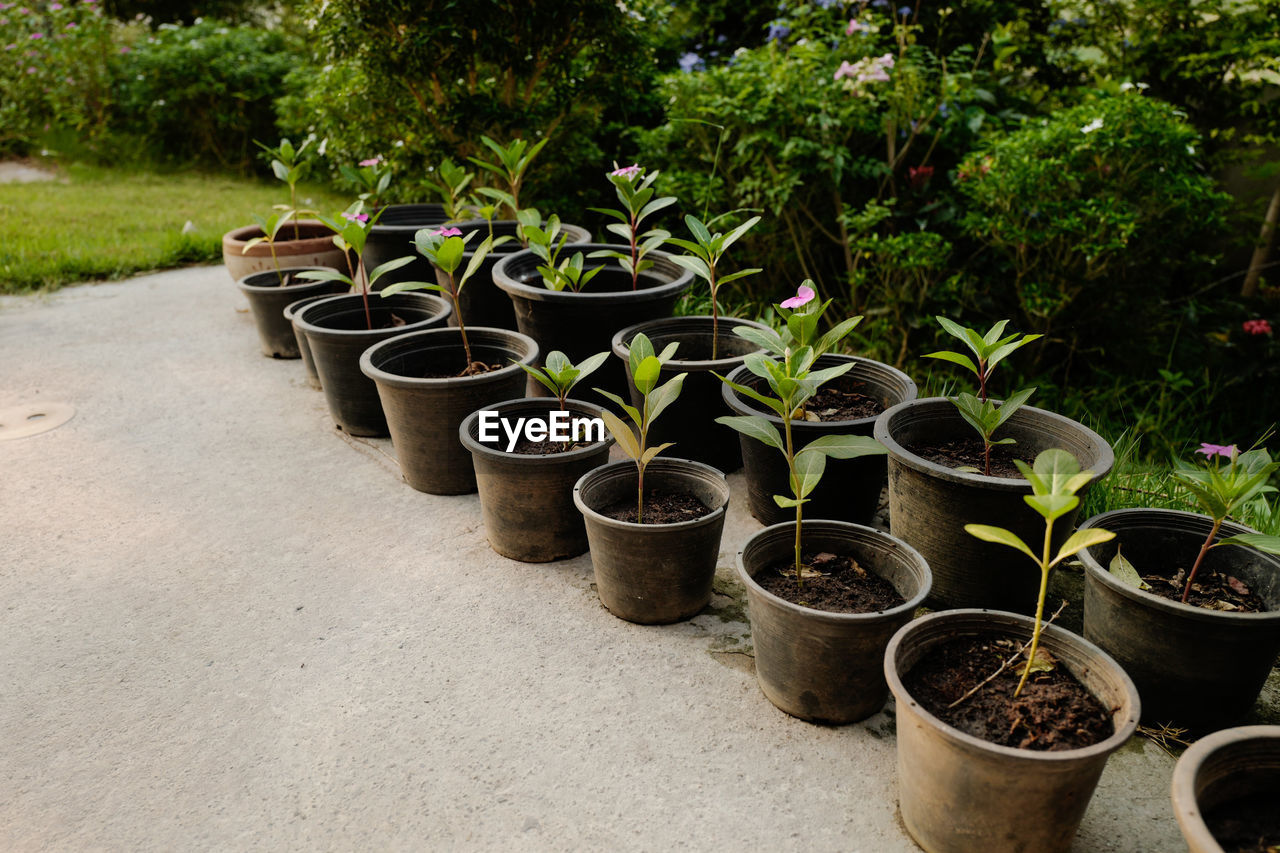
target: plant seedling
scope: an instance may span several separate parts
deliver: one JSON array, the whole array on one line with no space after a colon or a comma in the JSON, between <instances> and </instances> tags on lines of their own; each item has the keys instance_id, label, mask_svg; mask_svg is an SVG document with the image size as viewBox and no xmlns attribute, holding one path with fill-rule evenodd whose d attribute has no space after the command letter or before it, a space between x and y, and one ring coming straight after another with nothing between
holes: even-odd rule
<instances>
[{"instance_id":1,"label":"plant seedling","mask_svg":"<svg viewBox=\"0 0 1280 853\"><path fill-rule=\"evenodd\" d=\"M332 218L320 215L321 221L335 233L333 240L334 245L344 252L348 266L348 275L336 270L310 270L299 273L299 277L310 280L334 280L343 282L362 295L367 329L373 330L368 298L369 289L384 274L404 266L412 261L412 256L406 256L385 262L370 272L364 270L363 254L368 235L381 212L377 211L371 216L363 212L364 202L357 200L347 210Z\"/></svg>"},{"instance_id":2,"label":"plant seedling","mask_svg":"<svg viewBox=\"0 0 1280 853\"><path fill-rule=\"evenodd\" d=\"M458 221L464 219L469 206L470 197L465 192L474 179L475 175L446 157L437 170L439 182L427 181L426 185L440 196L447 221Z\"/></svg>"},{"instance_id":3,"label":"plant seedling","mask_svg":"<svg viewBox=\"0 0 1280 853\"><path fill-rule=\"evenodd\" d=\"M518 361L514 361L526 372L555 395L560 409L565 409L568 395L574 387L597 369L605 362L609 355L608 351L595 354L574 365L563 352L557 350L549 353L542 368L528 366Z\"/></svg>"},{"instance_id":4,"label":"plant seedling","mask_svg":"<svg viewBox=\"0 0 1280 853\"><path fill-rule=\"evenodd\" d=\"M258 214L253 215L264 235L247 240L241 254L247 253L252 247L261 243L266 243L269 248L275 270L281 287L287 283L282 275L275 246L280 231L294 214L292 210L278 209L264 218Z\"/></svg>"},{"instance_id":5,"label":"plant seedling","mask_svg":"<svg viewBox=\"0 0 1280 853\"><path fill-rule=\"evenodd\" d=\"M673 256L672 260L708 282L711 298L713 323L712 346L712 360L717 358L718 322L718 293L720 286L762 271L758 268L752 268L721 276L716 267L723 259L728 249L760 220L760 216L754 216L727 233L714 232L710 230L716 222L730 214L722 214L705 224L692 215L686 215L685 222L693 237L694 241L672 238L668 241L690 252L689 256Z\"/></svg>"},{"instance_id":6,"label":"plant seedling","mask_svg":"<svg viewBox=\"0 0 1280 853\"><path fill-rule=\"evenodd\" d=\"M1004 528L978 524L966 524L965 531L981 540L1007 546L1026 554L1040 569L1040 581L1032 640L1015 696L1020 694L1031 672L1047 666L1043 660L1036 660L1043 623L1043 616L1050 572L1054 566L1085 548L1111 540L1116 534L1096 527L1074 531L1054 555L1051 550L1054 521L1078 507L1079 501L1076 493L1090 481L1094 472L1081 470L1075 457L1062 449L1048 449L1039 454L1031 467L1021 460L1014 462L1031 485L1034 494L1025 496L1023 500L1045 519L1045 533L1039 556L1015 534Z\"/></svg>"},{"instance_id":7,"label":"plant seedling","mask_svg":"<svg viewBox=\"0 0 1280 853\"><path fill-rule=\"evenodd\" d=\"M652 229L641 233L641 222L654 213L676 203L676 197L654 197L655 191L651 186L660 173L656 171L646 174L642 167L634 164L628 167L616 168L607 175L614 187L624 210L597 208L590 209L621 221L606 225L607 230L623 238L629 246L629 254L610 249L594 251L590 257L605 257L617 259L621 267L631 274L633 291L638 288L638 275L652 266L652 261L645 260L645 256L665 243L672 235L663 229Z\"/></svg>"},{"instance_id":8,"label":"plant seedling","mask_svg":"<svg viewBox=\"0 0 1280 853\"><path fill-rule=\"evenodd\" d=\"M300 238L297 222L298 215L311 212L298 209L296 186L309 170L312 157L308 150L315 137L310 134L297 148L285 137L275 149L255 140L255 144L263 151L263 159L267 160L275 177L288 185L290 195L289 204L283 209L288 211L294 223L294 240ZM322 140L315 153L323 153L324 144Z\"/></svg>"},{"instance_id":9,"label":"plant seedling","mask_svg":"<svg viewBox=\"0 0 1280 853\"><path fill-rule=\"evenodd\" d=\"M984 475L991 476L991 449L994 445L1015 443L1014 439L993 440L993 435L1030 397L1036 389L1032 388L1012 393L1000 405L988 399L988 383L995 368L1004 358L1023 346L1043 336L1039 334L1013 334L1001 337L1008 320L997 321L984 335L937 315L937 320L944 330L964 343L974 357L957 352L939 351L925 356L955 363L974 373L980 383L977 397L964 391L949 399L957 408L962 418L978 432L983 442Z\"/></svg>"},{"instance_id":10,"label":"plant seedling","mask_svg":"<svg viewBox=\"0 0 1280 853\"><path fill-rule=\"evenodd\" d=\"M637 523L643 524L644 492L644 474L649 463L660 453L674 444L670 442L651 447L647 443L648 433L655 419L679 397L686 374L681 372L659 387L658 382L663 364L675 354L678 344L672 343L659 354L655 354L652 344L645 334L637 334L630 343L628 365L632 380L643 399L642 407L638 409L625 402L617 395L599 388L595 390L622 408L635 426L635 430L615 414L603 409L602 416L607 428L614 437L619 447L636 463L638 476Z\"/></svg>"},{"instance_id":11,"label":"plant seedling","mask_svg":"<svg viewBox=\"0 0 1280 853\"><path fill-rule=\"evenodd\" d=\"M511 208L513 217L517 215L520 209L519 198L525 176L532 161L549 140L545 139L531 146L526 140L516 139L504 147L486 136L482 136L481 141L496 157L492 161L473 156L468 159L477 166L495 175L504 182L509 199L502 199Z\"/></svg>"},{"instance_id":12,"label":"plant seedling","mask_svg":"<svg viewBox=\"0 0 1280 853\"><path fill-rule=\"evenodd\" d=\"M544 285L549 289L559 289L554 287L559 261L559 255L568 239L568 233L562 233L560 218L553 213L544 225L535 217L529 224L522 221L521 225L526 246L542 263L537 268L542 277ZM538 213L532 209L520 212L522 216L528 213Z\"/></svg>"},{"instance_id":13,"label":"plant seedling","mask_svg":"<svg viewBox=\"0 0 1280 853\"><path fill-rule=\"evenodd\" d=\"M358 198L366 203L370 209L377 210L382 206L381 199L392 179L392 172L388 163L380 155L362 161L355 167L345 164L339 167L339 172L346 181L361 190Z\"/></svg>"}]
</instances>

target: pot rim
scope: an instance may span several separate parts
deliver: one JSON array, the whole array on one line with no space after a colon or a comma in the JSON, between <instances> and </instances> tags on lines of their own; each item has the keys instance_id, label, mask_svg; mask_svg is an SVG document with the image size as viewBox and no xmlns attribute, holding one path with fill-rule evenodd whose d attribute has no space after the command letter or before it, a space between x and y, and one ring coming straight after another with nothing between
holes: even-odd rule
<instances>
[{"instance_id":1,"label":"pot rim","mask_svg":"<svg viewBox=\"0 0 1280 853\"><path fill-rule=\"evenodd\" d=\"M373 364L373 358L388 348L401 346L411 341L448 335L458 337L460 347L460 330L456 327L443 326L434 328L413 330L374 343L361 354L359 366L363 374L380 386L410 389L431 389L442 390L459 386L472 387L478 385L505 381L514 373L523 372L518 363L511 363L497 370L473 376L437 377L409 377L387 371ZM501 345L494 343L493 339L504 340L514 346L522 344L526 352L518 361L531 367L539 355L539 346L531 337L515 331L494 327L468 327L467 334L474 337L470 342L473 349L492 348Z\"/></svg>"},{"instance_id":2,"label":"pot rim","mask_svg":"<svg viewBox=\"0 0 1280 853\"><path fill-rule=\"evenodd\" d=\"M782 419L773 412L758 408L742 399L736 390L726 383L722 383L721 391L722 399L736 414L762 416L775 426L782 426ZM916 390L916 385L907 374L885 363L860 356L838 353L825 353L819 360L827 358L859 364L870 364L891 371L899 379L905 382L910 393ZM860 418L834 421L808 422L793 421L793 426L801 425L805 427L826 430L836 430L867 426L876 422L884 413L877 415ZM738 384L745 384L742 380L746 375L755 376L745 364L729 373L726 378ZM886 413L897 406L885 410ZM880 440L877 434L875 439Z\"/></svg>"},{"instance_id":3,"label":"pot rim","mask_svg":"<svg viewBox=\"0 0 1280 853\"><path fill-rule=\"evenodd\" d=\"M679 274L670 281L634 291L596 292L553 291L541 286L533 286L516 280L507 273L507 267L517 259L533 255L531 250L525 249L503 256L493 267L492 277L495 285L513 297L522 297L531 301L587 304L608 302L615 304L643 303L675 296L692 286L693 272L678 266ZM613 249L622 250L631 248L622 244L586 243L572 244L584 250ZM655 249L648 256L669 261L670 254Z\"/></svg>"},{"instance_id":4,"label":"pot rim","mask_svg":"<svg viewBox=\"0 0 1280 853\"><path fill-rule=\"evenodd\" d=\"M656 318L631 325L615 333L611 341L611 353L625 362L629 359L629 343L636 335L660 324L687 325L712 321L711 315L686 315L678 317ZM739 365L746 354L715 359L686 359L674 358L664 364L664 368L671 369L677 365L688 370L706 372ZM740 325L746 325L768 330L768 325L755 321L738 318L720 317L721 326L717 336L718 340L746 340L734 335L731 328L726 331L723 324L727 321ZM671 333L670 337L677 337L694 331L678 329ZM763 352L763 348L753 345L752 353ZM709 326L705 331L710 335Z\"/></svg>"},{"instance_id":5,"label":"pot rim","mask_svg":"<svg viewBox=\"0 0 1280 853\"><path fill-rule=\"evenodd\" d=\"M909 451L893 438L888 426L893 417L909 407L945 404L954 410L954 405L947 397L931 397L905 401L887 409L875 420L873 436L889 450L889 456L902 465L933 478L960 485L979 486L989 490L1032 493L1031 483L1023 478L1008 478L963 472L927 460ZM1048 410L1023 405L1013 419L1024 413L1072 428L1082 433L1100 448L1099 462L1094 468L1094 475L1087 485L1092 486L1108 474L1114 465L1114 452L1109 443L1093 430L1078 422Z\"/></svg>"},{"instance_id":6,"label":"pot rim","mask_svg":"<svg viewBox=\"0 0 1280 853\"><path fill-rule=\"evenodd\" d=\"M333 301L347 299L362 300L361 293L340 294L305 305L300 311L294 314L294 321L308 335L328 335L340 338L354 338L393 331L389 329L332 329L309 322L306 318L307 311L322 303L327 304ZM425 320L415 322L428 322L446 319L452 312L452 307L448 301L432 294L410 291L394 294L389 297L382 297L374 293L369 294L371 308L375 299L406 297L427 300L429 304L440 303L434 307L442 309ZM416 324L406 324L411 327Z\"/></svg>"},{"instance_id":7,"label":"pot rim","mask_svg":"<svg viewBox=\"0 0 1280 853\"><path fill-rule=\"evenodd\" d=\"M1179 827L1188 843L1194 841L1197 849L1221 849L1221 845L1209 831L1201 812L1196 782L1202 767L1211 756L1224 747L1261 740L1280 740L1280 725L1249 725L1219 730L1199 739L1178 759L1173 772L1170 790L1172 804Z\"/></svg>"},{"instance_id":8,"label":"pot rim","mask_svg":"<svg viewBox=\"0 0 1280 853\"><path fill-rule=\"evenodd\" d=\"M1012 761L1045 766L1070 763L1114 752L1130 738L1138 726L1141 709L1139 695L1132 680L1113 658L1093 643L1054 624L1043 624L1041 637L1050 636L1056 642L1076 645L1110 665L1118 676L1128 697L1129 714L1126 720L1118 722L1114 713L1112 719L1115 730L1111 736L1090 746L1067 750L1049 751L1025 750L992 743L961 731L939 719L912 698L899 677L897 662L898 652L904 641L923 626L934 622L955 620L990 614L1010 618L1033 630L1034 621L1031 617L1009 612L978 608L964 608L930 613L909 622L897 631L887 645L884 660L886 681L896 701L906 700L916 713L948 739L971 751L980 751Z\"/></svg>"},{"instance_id":9,"label":"pot rim","mask_svg":"<svg viewBox=\"0 0 1280 853\"><path fill-rule=\"evenodd\" d=\"M590 244L591 239L591 233L586 227L566 222L561 222L561 233L569 236L565 246ZM447 223L448 226L457 228L463 232L488 230L489 222L480 217L471 219L451 221ZM496 227L500 225L516 228L521 224L518 220L493 220L492 224ZM498 250L493 250L490 254L500 254L504 256L527 250L522 247L510 252L502 252L500 246ZM584 239L578 240L573 239L575 232L580 232ZM474 249L469 249L464 253L464 257L474 255ZM544 218L542 224L547 223Z\"/></svg>"},{"instance_id":10,"label":"pot rim","mask_svg":"<svg viewBox=\"0 0 1280 853\"><path fill-rule=\"evenodd\" d=\"M372 226L371 233L395 235L414 233L419 230L436 225L443 225L447 223L443 204L427 202L414 202L387 205L383 206L379 221ZM429 212L438 213L439 217L430 222L424 221L420 223L384 223L381 218L388 212L394 210L407 215L421 211L426 216Z\"/></svg>"},{"instance_id":11,"label":"pot rim","mask_svg":"<svg viewBox=\"0 0 1280 853\"><path fill-rule=\"evenodd\" d=\"M464 448L474 455L480 455L503 460L508 464L526 465L530 467L548 467L561 463L570 463L598 453L603 448L610 448L616 440L606 430L605 439L570 451L551 454L522 454L493 448L473 439L470 434L471 425L478 420L482 411L499 411L505 408L517 408L550 406L558 406L558 399L543 397L521 397L485 407L468 415L459 426L459 439ZM585 401L567 397L565 411L573 411L598 417L604 407Z\"/></svg>"},{"instance_id":12,"label":"pot rim","mask_svg":"<svg viewBox=\"0 0 1280 853\"><path fill-rule=\"evenodd\" d=\"M1089 577L1136 605L1152 609L1167 615L1207 622L1280 622L1280 609L1251 613L1212 610L1161 597L1134 587L1117 579L1094 558L1089 548L1084 548L1079 555ZM1186 521L1202 520L1209 526L1213 520L1202 514L1178 510L1155 508L1127 508L1112 510L1095 515L1079 525L1077 529L1098 528L1106 530L1105 524L1107 520L1131 515L1158 520L1162 517ZM1221 531L1232 535L1258 532L1252 528L1225 520ZM1257 552L1279 564L1280 559L1262 552Z\"/></svg>"},{"instance_id":13,"label":"pot rim","mask_svg":"<svg viewBox=\"0 0 1280 853\"><path fill-rule=\"evenodd\" d=\"M604 526L630 531L645 529L668 531L677 531L697 528L714 523L726 514L731 494L725 474L712 466L697 461L672 457L657 457L649 463L648 471L656 470L652 467L669 468L671 463L680 463L685 466L691 466L718 477L724 496L723 501L704 516L687 521L658 524L642 524L617 520L604 515L587 505L581 495L581 489L588 480L625 467L635 470L635 462L629 458L608 463L583 474L573 486L573 498L575 505L584 516L590 515L596 522Z\"/></svg>"},{"instance_id":14,"label":"pot rim","mask_svg":"<svg viewBox=\"0 0 1280 853\"><path fill-rule=\"evenodd\" d=\"M328 244L329 248L336 252L342 251L332 244L333 231L319 219L299 219L297 225L317 229L323 229L324 233L318 235L293 239L287 239L278 242L277 247L284 246L296 246L312 241L322 241ZM256 223L231 229L223 234L223 241L235 244L246 242L256 236L265 236L262 227ZM254 257L246 253L244 257Z\"/></svg>"},{"instance_id":15,"label":"pot rim","mask_svg":"<svg viewBox=\"0 0 1280 853\"><path fill-rule=\"evenodd\" d=\"M902 604L887 610L864 613L846 613L827 611L794 603L763 588L746 570L743 555L747 547L759 537L782 528L794 529L795 521L785 521L765 527L752 534L737 553L735 568L739 579L753 594L760 596L776 606L792 612L803 614L805 618L825 623L846 624L866 623L896 619L907 613L912 613L927 597L932 587L932 573L922 555L906 542L880 530L864 525L832 519L814 519L802 523L802 528L813 527L832 529L847 529L869 534L890 546L884 550L901 550L906 557L924 570L924 582L914 596Z\"/></svg>"},{"instance_id":16,"label":"pot rim","mask_svg":"<svg viewBox=\"0 0 1280 853\"><path fill-rule=\"evenodd\" d=\"M284 288L277 284L268 286L248 284L248 279L269 274L277 274L277 270L274 267L249 273L236 281L236 286L245 292L259 293L270 292L281 292L287 289L326 284L332 286L335 282L320 280L306 280L301 284L294 284ZM332 269L317 265L299 265L297 266L283 266L278 270L279 275L296 272Z\"/></svg>"},{"instance_id":17,"label":"pot rim","mask_svg":"<svg viewBox=\"0 0 1280 853\"><path fill-rule=\"evenodd\" d=\"M306 305L299 306L299 302L308 304L348 294L338 294L320 294L302 297L288 304L282 310L286 318L292 321L297 312L306 307Z\"/></svg>"}]
</instances>

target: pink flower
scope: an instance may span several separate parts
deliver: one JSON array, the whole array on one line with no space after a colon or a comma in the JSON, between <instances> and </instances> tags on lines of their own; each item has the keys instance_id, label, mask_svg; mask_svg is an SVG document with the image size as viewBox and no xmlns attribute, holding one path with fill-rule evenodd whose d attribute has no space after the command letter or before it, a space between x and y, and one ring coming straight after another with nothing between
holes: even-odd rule
<instances>
[{"instance_id":1,"label":"pink flower","mask_svg":"<svg viewBox=\"0 0 1280 853\"><path fill-rule=\"evenodd\" d=\"M851 77L858 74L858 70L847 61L843 61L834 74L833 80L839 80L843 77Z\"/></svg>"},{"instance_id":2,"label":"pink flower","mask_svg":"<svg viewBox=\"0 0 1280 853\"><path fill-rule=\"evenodd\" d=\"M37 73L37 69L34 67L29 67L25 70L28 75L33 75Z\"/></svg>"},{"instance_id":3,"label":"pink flower","mask_svg":"<svg viewBox=\"0 0 1280 853\"><path fill-rule=\"evenodd\" d=\"M858 32L869 31L871 27L862 23L856 18L851 18L846 30L846 35L853 35Z\"/></svg>"},{"instance_id":4,"label":"pink flower","mask_svg":"<svg viewBox=\"0 0 1280 853\"><path fill-rule=\"evenodd\" d=\"M366 214L361 213L357 214L354 214L347 212L343 212L341 216L349 221L361 224L367 223L370 217Z\"/></svg>"},{"instance_id":5,"label":"pink flower","mask_svg":"<svg viewBox=\"0 0 1280 853\"><path fill-rule=\"evenodd\" d=\"M618 168L610 172L610 176L618 176L626 178L633 178L644 170L637 164L632 164L631 166Z\"/></svg>"},{"instance_id":6,"label":"pink flower","mask_svg":"<svg viewBox=\"0 0 1280 853\"><path fill-rule=\"evenodd\" d=\"M934 171L934 167L930 166L921 166L919 167L909 167L908 174L911 187L916 190L922 189L929 181L933 175Z\"/></svg>"},{"instance_id":7,"label":"pink flower","mask_svg":"<svg viewBox=\"0 0 1280 853\"><path fill-rule=\"evenodd\" d=\"M44 34L40 32L33 32L29 37L29 39L34 40L42 39L44 36Z\"/></svg>"},{"instance_id":8,"label":"pink flower","mask_svg":"<svg viewBox=\"0 0 1280 853\"><path fill-rule=\"evenodd\" d=\"M4 50L7 51L12 50L16 48L16 44L9 44L4 47Z\"/></svg>"},{"instance_id":9,"label":"pink flower","mask_svg":"<svg viewBox=\"0 0 1280 853\"><path fill-rule=\"evenodd\" d=\"M793 309L801 307L814 299L816 295L815 291L811 288L803 285L799 287L795 296L787 299L780 303L781 308Z\"/></svg>"},{"instance_id":10,"label":"pink flower","mask_svg":"<svg viewBox=\"0 0 1280 853\"><path fill-rule=\"evenodd\" d=\"M65 29L70 30L77 28L77 22L70 22L66 25Z\"/></svg>"},{"instance_id":11,"label":"pink flower","mask_svg":"<svg viewBox=\"0 0 1280 853\"><path fill-rule=\"evenodd\" d=\"M887 53L875 59L875 62L884 68L893 68L895 65L895 59L891 54Z\"/></svg>"},{"instance_id":12,"label":"pink flower","mask_svg":"<svg viewBox=\"0 0 1280 853\"><path fill-rule=\"evenodd\" d=\"M52 11L59 11L64 8L61 3L54 2L50 4L49 9Z\"/></svg>"},{"instance_id":13,"label":"pink flower","mask_svg":"<svg viewBox=\"0 0 1280 853\"><path fill-rule=\"evenodd\" d=\"M1242 327L1245 332L1251 335L1272 335L1273 331L1271 326L1267 320L1263 319L1254 319L1243 322Z\"/></svg>"},{"instance_id":14,"label":"pink flower","mask_svg":"<svg viewBox=\"0 0 1280 853\"><path fill-rule=\"evenodd\" d=\"M1236 452L1236 446L1232 445L1226 446L1207 443L1201 443L1201 447L1194 452L1204 454L1207 458L1211 458L1216 455L1224 456L1228 458L1233 458Z\"/></svg>"},{"instance_id":15,"label":"pink flower","mask_svg":"<svg viewBox=\"0 0 1280 853\"><path fill-rule=\"evenodd\" d=\"M378 156L360 161L358 165L361 167L370 167L379 165L382 161L382 156Z\"/></svg>"},{"instance_id":16,"label":"pink flower","mask_svg":"<svg viewBox=\"0 0 1280 853\"><path fill-rule=\"evenodd\" d=\"M131 52L131 48L127 46L121 47L119 52L122 54L127 54Z\"/></svg>"},{"instance_id":17,"label":"pink flower","mask_svg":"<svg viewBox=\"0 0 1280 853\"><path fill-rule=\"evenodd\" d=\"M433 232L434 235L445 237L462 236L461 230L455 227L443 227Z\"/></svg>"}]
</instances>

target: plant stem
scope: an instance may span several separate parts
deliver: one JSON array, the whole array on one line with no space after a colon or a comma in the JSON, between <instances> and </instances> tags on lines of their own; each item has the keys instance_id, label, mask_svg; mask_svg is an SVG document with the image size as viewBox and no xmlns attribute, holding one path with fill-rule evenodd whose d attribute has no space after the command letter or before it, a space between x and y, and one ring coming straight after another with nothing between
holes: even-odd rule
<instances>
[{"instance_id":1,"label":"plant stem","mask_svg":"<svg viewBox=\"0 0 1280 853\"><path fill-rule=\"evenodd\" d=\"M711 276L709 281L712 303L713 329L711 355L713 361L717 359L718 326L718 312L717 297L718 287L716 278L714 263L708 266Z\"/></svg>"},{"instance_id":2,"label":"plant stem","mask_svg":"<svg viewBox=\"0 0 1280 853\"><path fill-rule=\"evenodd\" d=\"M1214 519L1212 527L1208 536L1202 545L1196 559L1188 576L1180 602L1187 603L1192 584L1205 557L1220 529L1224 519Z\"/></svg>"},{"instance_id":3,"label":"plant stem","mask_svg":"<svg viewBox=\"0 0 1280 853\"><path fill-rule=\"evenodd\" d=\"M990 455L992 446L989 440L988 441L984 435L984 476L991 476L991 470Z\"/></svg>"},{"instance_id":4,"label":"plant stem","mask_svg":"<svg viewBox=\"0 0 1280 853\"><path fill-rule=\"evenodd\" d=\"M1046 524L1041 563L1041 577L1032 640L1027 662L1018 685L1014 694L1015 698L1019 696L1029 676L1038 648L1042 627L1042 621L1047 589L1047 583L1049 575L1050 553L1053 524L1053 520L1049 519Z\"/></svg>"},{"instance_id":5,"label":"plant stem","mask_svg":"<svg viewBox=\"0 0 1280 853\"><path fill-rule=\"evenodd\" d=\"M455 312L457 316L460 334L464 349L465 361L464 374L470 373L473 360L460 307L459 292L454 274L450 272L450 290Z\"/></svg>"},{"instance_id":6,"label":"plant stem","mask_svg":"<svg viewBox=\"0 0 1280 853\"><path fill-rule=\"evenodd\" d=\"M631 236L630 244L631 254L631 269L633 281L633 291L638 289L637 247L638 233L637 235L638 223L635 212L629 212L630 216Z\"/></svg>"},{"instance_id":7,"label":"plant stem","mask_svg":"<svg viewBox=\"0 0 1280 853\"><path fill-rule=\"evenodd\" d=\"M795 576L798 590L803 588L801 543L802 539L802 505L797 502L796 509L795 539L794 546ZM790 412L791 412L790 399L787 399L787 414L783 418L787 460L791 479L794 483L797 480L794 464L795 457Z\"/></svg>"}]
</instances>

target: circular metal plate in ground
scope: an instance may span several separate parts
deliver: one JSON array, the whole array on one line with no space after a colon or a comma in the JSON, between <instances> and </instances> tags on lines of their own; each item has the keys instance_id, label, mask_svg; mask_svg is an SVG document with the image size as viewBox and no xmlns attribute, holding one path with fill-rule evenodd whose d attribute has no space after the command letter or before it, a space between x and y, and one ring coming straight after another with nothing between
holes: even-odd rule
<instances>
[{"instance_id":1,"label":"circular metal plate in ground","mask_svg":"<svg viewBox=\"0 0 1280 853\"><path fill-rule=\"evenodd\" d=\"M0 441L23 438L52 430L64 424L73 417L75 410L70 404L57 402L44 402L17 405L0 410Z\"/></svg>"}]
</instances>

